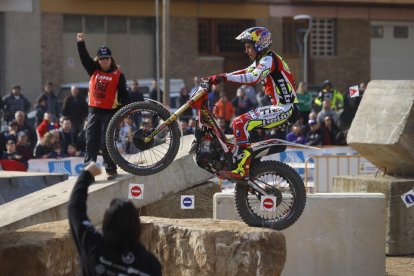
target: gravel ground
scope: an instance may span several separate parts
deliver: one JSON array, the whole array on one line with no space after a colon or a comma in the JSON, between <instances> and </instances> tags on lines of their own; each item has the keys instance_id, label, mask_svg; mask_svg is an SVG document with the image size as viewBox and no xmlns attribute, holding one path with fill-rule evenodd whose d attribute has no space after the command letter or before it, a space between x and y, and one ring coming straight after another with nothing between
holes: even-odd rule
<instances>
[{"instance_id":1,"label":"gravel ground","mask_svg":"<svg viewBox=\"0 0 414 276\"><path fill-rule=\"evenodd\" d=\"M390 256L386 257L386 276L414 276L414 255L409 255L405 256L398 256L400 257Z\"/></svg>"}]
</instances>

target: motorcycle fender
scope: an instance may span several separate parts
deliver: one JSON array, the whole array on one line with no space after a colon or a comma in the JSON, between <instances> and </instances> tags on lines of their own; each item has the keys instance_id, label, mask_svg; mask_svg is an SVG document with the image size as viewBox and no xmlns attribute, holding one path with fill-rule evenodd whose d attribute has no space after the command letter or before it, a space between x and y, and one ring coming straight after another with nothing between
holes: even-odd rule
<instances>
[{"instance_id":1,"label":"motorcycle fender","mask_svg":"<svg viewBox=\"0 0 414 276\"><path fill-rule=\"evenodd\" d=\"M285 151L286 149L286 145L276 145L272 144L274 145L268 145L265 147L256 148L252 148L253 157L255 158L259 158L273 154Z\"/></svg>"}]
</instances>

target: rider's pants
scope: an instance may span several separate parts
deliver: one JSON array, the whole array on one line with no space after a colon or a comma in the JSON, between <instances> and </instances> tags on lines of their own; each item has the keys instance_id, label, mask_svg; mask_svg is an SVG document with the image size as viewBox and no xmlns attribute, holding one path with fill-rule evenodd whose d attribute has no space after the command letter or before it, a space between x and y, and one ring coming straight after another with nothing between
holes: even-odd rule
<instances>
[{"instance_id":1,"label":"rider's pants","mask_svg":"<svg viewBox=\"0 0 414 276\"><path fill-rule=\"evenodd\" d=\"M243 114L237 117L233 120L233 130L236 143L239 146L246 147L250 145L249 138L250 136L249 131L258 128L268 129L276 127L285 127L290 125L296 122L300 115L299 110L296 104L288 104L284 105L276 105L259 107L253 110Z\"/></svg>"}]
</instances>

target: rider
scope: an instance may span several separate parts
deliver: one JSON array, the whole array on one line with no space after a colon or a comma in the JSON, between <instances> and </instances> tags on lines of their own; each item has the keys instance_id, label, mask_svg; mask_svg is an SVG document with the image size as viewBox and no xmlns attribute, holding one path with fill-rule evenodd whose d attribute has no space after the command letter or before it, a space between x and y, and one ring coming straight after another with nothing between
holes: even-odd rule
<instances>
[{"instance_id":1,"label":"rider","mask_svg":"<svg viewBox=\"0 0 414 276\"><path fill-rule=\"evenodd\" d=\"M251 158L251 151L249 137L249 131L258 128L263 128L267 129L277 127L285 127L294 123L299 117L299 108L297 107L296 88L295 82L293 76L286 62L276 53L268 49L272 42L271 34L265 27L254 27L246 29L235 39L244 42L245 52L253 62L250 66L245 69L229 73L216 75L208 77L213 85L225 81L246 84L255 84L261 81L264 87L266 93L271 99L272 105L268 106L259 107L237 117L233 121L233 131L237 147L233 154L233 158L234 166L231 171L221 171L222 176L233 179L243 179L248 177Z\"/></svg>"}]
</instances>

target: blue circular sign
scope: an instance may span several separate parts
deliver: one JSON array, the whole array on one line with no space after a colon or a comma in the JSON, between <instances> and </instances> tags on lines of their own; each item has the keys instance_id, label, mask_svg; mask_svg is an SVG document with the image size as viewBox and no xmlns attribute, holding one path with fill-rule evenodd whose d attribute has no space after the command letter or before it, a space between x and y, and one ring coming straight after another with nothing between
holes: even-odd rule
<instances>
[{"instance_id":1,"label":"blue circular sign","mask_svg":"<svg viewBox=\"0 0 414 276\"><path fill-rule=\"evenodd\" d=\"M409 194L405 196L405 202L410 204L414 203L414 196L413 194Z\"/></svg>"},{"instance_id":2,"label":"blue circular sign","mask_svg":"<svg viewBox=\"0 0 414 276\"><path fill-rule=\"evenodd\" d=\"M192 198L188 197L185 197L183 200L183 204L185 207L189 207L191 206L193 202Z\"/></svg>"}]
</instances>

